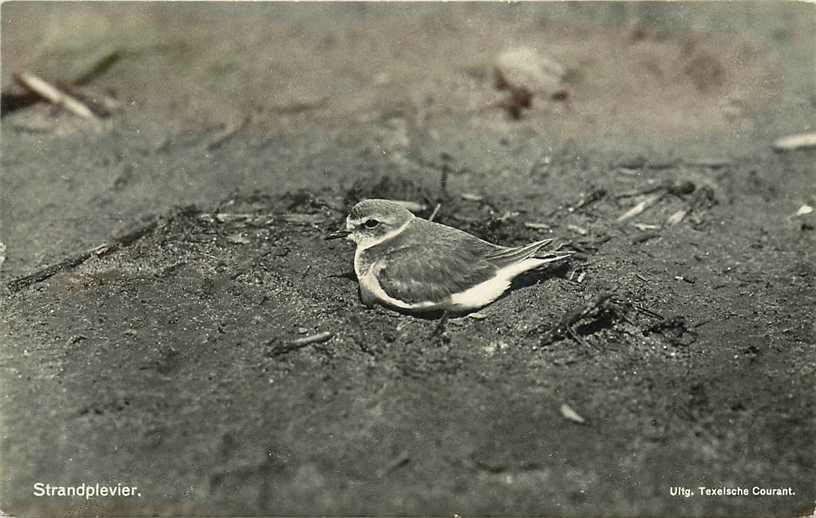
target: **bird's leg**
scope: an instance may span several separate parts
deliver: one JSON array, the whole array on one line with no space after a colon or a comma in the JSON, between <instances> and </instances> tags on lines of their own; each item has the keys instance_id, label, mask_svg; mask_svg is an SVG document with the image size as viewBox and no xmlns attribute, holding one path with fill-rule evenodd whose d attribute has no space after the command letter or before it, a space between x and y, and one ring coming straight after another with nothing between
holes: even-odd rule
<instances>
[{"instance_id":1,"label":"bird's leg","mask_svg":"<svg viewBox=\"0 0 816 518\"><path fill-rule=\"evenodd\" d=\"M446 324L450 316L450 311L445 310L441 316L436 326L430 336L433 339L441 337L445 331Z\"/></svg>"}]
</instances>

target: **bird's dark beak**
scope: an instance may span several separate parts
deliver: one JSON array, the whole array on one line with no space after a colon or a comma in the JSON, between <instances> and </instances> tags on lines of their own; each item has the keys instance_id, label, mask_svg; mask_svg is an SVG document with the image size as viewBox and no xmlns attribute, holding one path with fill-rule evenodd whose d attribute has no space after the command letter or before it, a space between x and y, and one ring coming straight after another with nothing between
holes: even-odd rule
<instances>
[{"instance_id":1,"label":"bird's dark beak","mask_svg":"<svg viewBox=\"0 0 816 518\"><path fill-rule=\"evenodd\" d=\"M344 238L351 234L351 232L346 230L337 230L325 236L324 240L330 240Z\"/></svg>"}]
</instances>

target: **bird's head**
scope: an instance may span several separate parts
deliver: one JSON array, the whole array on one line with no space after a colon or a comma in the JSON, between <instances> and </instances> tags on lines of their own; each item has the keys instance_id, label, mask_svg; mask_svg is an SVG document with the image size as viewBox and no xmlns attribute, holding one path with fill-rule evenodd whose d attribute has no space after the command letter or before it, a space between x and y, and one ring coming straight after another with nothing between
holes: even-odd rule
<instances>
[{"instance_id":1,"label":"bird's head","mask_svg":"<svg viewBox=\"0 0 816 518\"><path fill-rule=\"evenodd\" d=\"M368 248L400 232L415 216L408 210L399 204L392 201L379 199L367 199L356 204L350 211L346 219L345 229L330 234L327 239L345 238L354 242L361 248Z\"/></svg>"}]
</instances>

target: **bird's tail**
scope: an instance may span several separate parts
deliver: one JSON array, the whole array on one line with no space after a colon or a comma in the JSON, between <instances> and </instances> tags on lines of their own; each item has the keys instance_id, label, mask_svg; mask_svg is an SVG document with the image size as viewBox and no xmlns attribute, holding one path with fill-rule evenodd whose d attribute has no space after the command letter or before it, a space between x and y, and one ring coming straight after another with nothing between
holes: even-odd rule
<instances>
[{"instance_id":1,"label":"bird's tail","mask_svg":"<svg viewBox=\"0 0 816 518\"><path fill-rule=\"evenodd\" d=\"M575 253L571 251L557 251L559 252L554 252L543 255L536 255L535 258L545 261L545 262L541 264L546 264L561 261L570 257Z\"/></svg>"},{"instance_id":2,"label":"bird's tail","mask_svg":"<svg viewBox=\"0 0 816 518\"><path fill-rule=\"evenodd\" d=\"M545 259L547 263L542 263L544 264L561 261L569 258L575 254L575 252L570 250L564 250L562 247L566 244L562 242L552 250L548 251L542 256L536 255L536 258ZM548 245L553 240L548 240Z\"/></svg>"},{"instance_id":3,"label":"bird's tail","mask_svg":"<svg viewBox=\"0 0 816 518\"><path fill-rule=\"evenodd\" d=\"M544 251L543 249L547 247L552 243L553 239L547 239L519 247L514 247L504 248L489 255L487 259L498 267L502 267L509 264L523 261L532 258L545 261L539 264L545 264L562 260L568 258L574 252L556 249Z\"/></svg>"}]
</instances>

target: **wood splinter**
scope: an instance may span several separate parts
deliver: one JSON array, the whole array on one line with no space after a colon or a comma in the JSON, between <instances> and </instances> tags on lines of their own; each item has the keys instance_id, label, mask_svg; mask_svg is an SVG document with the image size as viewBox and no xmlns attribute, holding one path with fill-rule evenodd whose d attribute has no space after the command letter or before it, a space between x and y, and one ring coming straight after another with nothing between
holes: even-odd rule
<instances>
[{"instance_id":1,"label":"wood splinter","mask_svg":"<svg viewBox=\"0 0 816 518\"><path fill-rule=\"evenodd\" d=\"M328 332L322 332L316 334L294 340L274 346L268 355L271 356L279 356L308 346L313 344L322 343L327 341L334 337L334 333Z\"/></svg>"},{"instance_id":2,"label":"wood splinter","mask_svg":"<svg viewBox=\"0 0 816 518\"><path fill-rule=\"evenodd\" d=\"M99 121L99 118L84 104L76 98L68 94L41 78L29 72L21 72L14 75L15 79L23 86L32 92L40 96L54 105L59 106L80 117L88 120Z\"/></svg>"},{"instance_id":3,"label":"wood splinter","mask_svg":"<svg viewBox=\"0 0 816 518\"><path fill-rule=\"evenodd\" d=\"M427 220L432 222L438 214L441 207L441 203L437 203L433 211Z\"/></svg>"}]
</instances>

